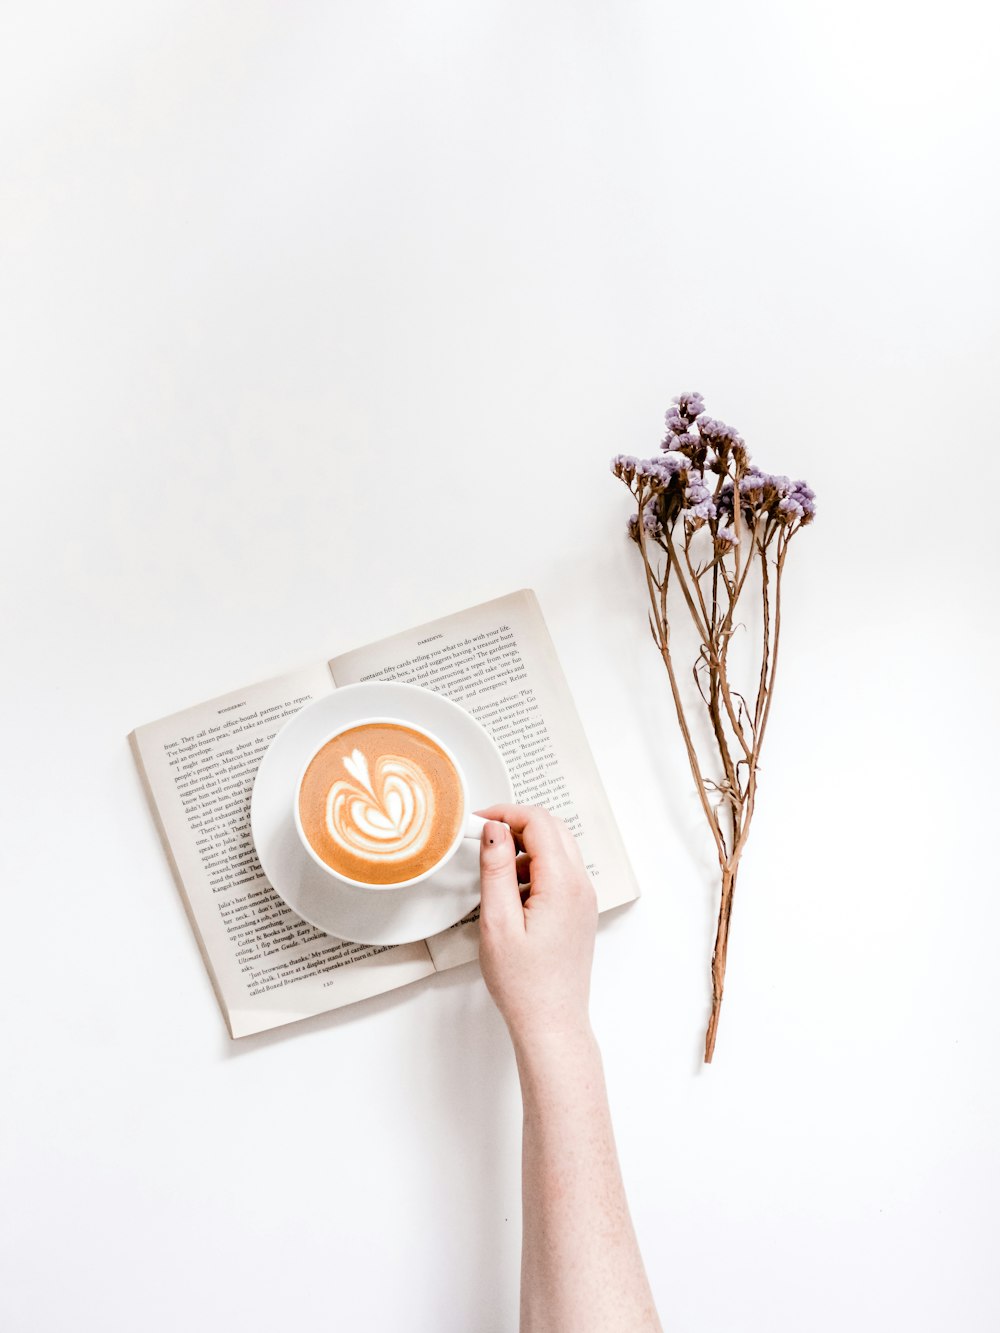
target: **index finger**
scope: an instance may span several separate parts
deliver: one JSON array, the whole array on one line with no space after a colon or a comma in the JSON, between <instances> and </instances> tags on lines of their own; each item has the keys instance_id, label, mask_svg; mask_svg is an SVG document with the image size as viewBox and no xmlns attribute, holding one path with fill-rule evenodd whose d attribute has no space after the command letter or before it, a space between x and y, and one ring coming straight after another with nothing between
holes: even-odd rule
<instances>
[{"instance_id":1,"label":"index finger","mask_svg":"<svg viewBox=\"0 0 1000 1333\"><path fill-rule=\"evenodd\" d=\"M541 854L557 854L565 851L562 835L561 822L542 807L505 804L499 804L477 812L481 817L506 823L514 833L528 855L532 857Z\"/></svg>"}]
</instances>

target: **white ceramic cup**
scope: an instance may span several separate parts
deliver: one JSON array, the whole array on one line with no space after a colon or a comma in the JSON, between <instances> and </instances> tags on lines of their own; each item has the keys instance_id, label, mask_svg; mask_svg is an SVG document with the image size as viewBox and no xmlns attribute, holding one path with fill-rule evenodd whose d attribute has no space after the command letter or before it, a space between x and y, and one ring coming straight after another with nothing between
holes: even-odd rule
<instances>
[{"instance_id":1,"label":"white ceramic cup","mask_svg":"<svg viewBox=\"0 0 1000 1333\"><path fill-rule=\"evenodd\" d=\"M325 874L341 883L359 888L378 891L402 889L418 884L436 874L451 860L465 839L480 839L485 821L470 811L467 781L461 765L451 750L433 733L421 726L400 718L378 717L365 717L341 726L327 736L322 743L316 746L303 766L295 785L293 815L296 830L302 846L313 861ZM355 880L336 870L320 857L309 841L302 826L300 811L300 793L305 774L318 753L332 740L346 732L370 725L393 725L409 730L428 739L442 751L451 763L458 777L462 807L462 817L459 822L459 830L445 854L432 866L419 875L402 881L383 884Z\"/></svg>"}]
</instances>

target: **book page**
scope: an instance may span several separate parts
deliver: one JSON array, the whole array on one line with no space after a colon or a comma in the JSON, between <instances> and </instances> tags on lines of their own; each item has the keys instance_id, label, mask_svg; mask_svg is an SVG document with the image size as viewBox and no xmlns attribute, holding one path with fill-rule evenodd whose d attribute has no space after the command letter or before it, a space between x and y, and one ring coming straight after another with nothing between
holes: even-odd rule
<instances>
[{"instance_id":1,"label":"book page","mask_svg":"<svg viewBox=\"0 0 1000 1333\"><path fill-rule=\"evenodd\" d=\"M342 942L304 922L275 892L258 862L250 826L250 801L256 770L271 740L284 723L310 701L334 690L328 667L322 664L254 685L135 729L130 738L181 893L232 1036L241 1037L357 1001L429 975L435 970L424 943L392 947L369 946Z\"/></svg>"},{"instance_id":2,"label":"book page","mask_svg":"<svg viewBox=\"0 0 1000 1333\"><path fill-rule=\"evenodd\" d=\"M506 761L518 803L542 805L561 817L573 832L594 883L600 911L637 898L638 889L595 764L534 592L523 590L334 658L329 665L337 686L365 681L396 680L438 691L464 707L491 734ZM466 921L427 941L437 970L469 960L478 954L478 928L475 912Z\"/></svg>"}]
</instances>

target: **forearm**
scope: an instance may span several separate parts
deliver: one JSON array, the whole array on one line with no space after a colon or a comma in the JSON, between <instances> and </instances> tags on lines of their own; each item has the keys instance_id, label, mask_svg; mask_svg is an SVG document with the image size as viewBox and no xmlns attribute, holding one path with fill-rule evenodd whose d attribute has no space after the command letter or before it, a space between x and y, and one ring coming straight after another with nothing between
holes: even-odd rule
<instances>
[{"instance_id":1,"label":"forearm","mask_svg":"<svg viewBox=\"0 0 1000 1333\"><path fill-rule=\"evenodd\" d=\"M590 1030L565 1036L514 1041L524 1103L521 1333L636 1333L660 1328L629 1213L617 1157L599 1049Z\"/></svg>"}]
</instances>

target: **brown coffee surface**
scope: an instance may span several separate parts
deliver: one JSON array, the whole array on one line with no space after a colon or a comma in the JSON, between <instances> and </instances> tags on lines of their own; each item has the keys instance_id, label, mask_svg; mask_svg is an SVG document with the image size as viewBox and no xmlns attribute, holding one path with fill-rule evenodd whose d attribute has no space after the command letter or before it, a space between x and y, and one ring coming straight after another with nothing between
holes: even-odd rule
<instances>
[{"instance_id":1,"label":"brown coffee surface","mask_svg":"<svg viewBox=\"0 0 1000 1333\"><path fill-rule=\"evenodd\" d=\"M299 791L299 813L305 835L317 855L332 869L353 880L378 885L399 883L427 872L450 850L464 819L462 785L454 764L441 748L427 736L399 724L375 722L348 729L325 743L309 764Z\"/></svg>"}]
</instances>

